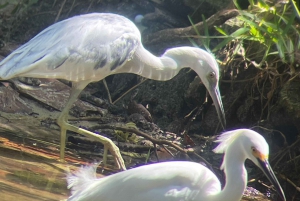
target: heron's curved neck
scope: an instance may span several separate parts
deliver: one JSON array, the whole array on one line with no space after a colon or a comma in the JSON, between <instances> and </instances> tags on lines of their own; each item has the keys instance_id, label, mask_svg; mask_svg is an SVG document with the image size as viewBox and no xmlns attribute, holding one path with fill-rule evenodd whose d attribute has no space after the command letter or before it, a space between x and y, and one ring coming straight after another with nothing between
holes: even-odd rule
<instances>
[{"instance_id":1,"label":"heron's curved neck","mask_svg":"<svg viewBox=\"0 0 300 201\"><path fill-rule=\"evenodd\" d=\"M175 58L171 58L166 56L158 57L157 57L151 53L147 50L141 45L137 49L135 53L133 58L128 62L127 61L126 65L119 69L117 73L124 72L128 73L132 73L140 75L149 79L158 80L162 80L162 81L171 79L172 78L176 75L177 75L180 70L185 67L189 67L191 66L181 64L176 61Z\"/></svg>"},{"instance_id":2,"label":"heron's curved neck","mask_svg":"<svg viewBox=\"0 0 300 201\"><path fill-rule=\"evenodd\" d=\"M247 172L245 168L244 163L246 159L242 152L237 149L234 149L229 147L225 154L224 158L225 166L224 168L226 177L226 183L222 191L218 194L213 197L215 197L214 201L222 201L226 200L235 201L240 201L247 184Z\"/></svg>"}]
</instances>

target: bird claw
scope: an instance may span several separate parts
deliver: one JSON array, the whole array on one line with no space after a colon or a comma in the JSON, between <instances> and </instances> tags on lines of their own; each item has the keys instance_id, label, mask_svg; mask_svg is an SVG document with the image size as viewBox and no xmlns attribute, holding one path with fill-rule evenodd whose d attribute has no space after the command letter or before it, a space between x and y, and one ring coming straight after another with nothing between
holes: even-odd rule
<instances>
[{"instance_id":1,"label":"bird claw","mask_svg":"<svg viewBox=\"0 0 300 201\"><path fill-rule=\"evenodd\" d=\"M113 155L115 163L118 169L125 170L126 170L125 163L121 155L120 150L112 141L112 144L109 149L110 153Z\"/></svg>"}]
</instances>

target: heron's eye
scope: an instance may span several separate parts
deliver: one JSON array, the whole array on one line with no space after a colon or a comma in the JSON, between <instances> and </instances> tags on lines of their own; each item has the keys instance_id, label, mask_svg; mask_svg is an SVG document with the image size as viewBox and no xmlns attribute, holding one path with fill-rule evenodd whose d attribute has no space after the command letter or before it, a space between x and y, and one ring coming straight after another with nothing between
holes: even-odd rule
<instances>
[{"instance_id":1,"label":"heron's eye","mask_svg":"<svg viewBox=\"0 0 300 201\"><path fill-rule=\"evenodd\" d=\"M211 72L208 74L209 78L215 78L216 74L215 76L215 72Z\"/></svg>"},{"instance_id":2,"label":"heron's eye","mask_svg":"<svg viewBox=\"0 0 300 201\"><path fill-rule=\"evenodd\" d=\"M252 152L253 156L258 157L256 158L261 158L261 154L255 147L251 147Z\"/></svg>"}]
</instances>

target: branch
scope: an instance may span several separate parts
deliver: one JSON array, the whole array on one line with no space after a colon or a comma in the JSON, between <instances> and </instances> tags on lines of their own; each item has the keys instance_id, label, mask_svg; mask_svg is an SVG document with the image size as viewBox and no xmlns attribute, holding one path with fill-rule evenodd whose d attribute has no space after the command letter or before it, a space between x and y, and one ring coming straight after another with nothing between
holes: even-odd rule
<instances>
[{"instance_id":1,"label":"branch","mask_svg":"<svg viewBox=\"0 0 300 201\"><path fill-rule=\"evenodd\" d=\"M167 145L174 148L182 153L186 155L191 154L192 154L197 157L205 163L212 169L212 165L202 157L193 151L189 151L184 149L177 145L171 142L166 140L162 140L156 139L145 133L136 129L119 126L106 124L103 124L101 125L94 126L90 129L94 130L101 129L107 129L118 130L131 133L135 133L136 135L141 136L150 141L154 144L157 144L163 146L163 145Z\"/></svg>"},{"instance_id":2,"label":"branch","mask_svg":"<svg viewBox=\"0 0 300 201\"><path fill-rule=\"evenodd\" d=\"M178 41L188 41L187 37L185 36L190 35L196 35L196 33L192 25L188 27L182 28L166 29L147 35L143 38L143 43L145 46L160 45L161 45L161 43L165 44L167 43L174 42L178 43ZM214 26L218 26L224 24L227 20L237 16L239 14L238 10L234 9L230 9L232 10L226 10L220 11L210 17L210 18L206 19L206 21L208 29L212 29ZM204 25L203 21L198 23L194 25L200 33L204 33Z\"/></svg>"}]
</instances>

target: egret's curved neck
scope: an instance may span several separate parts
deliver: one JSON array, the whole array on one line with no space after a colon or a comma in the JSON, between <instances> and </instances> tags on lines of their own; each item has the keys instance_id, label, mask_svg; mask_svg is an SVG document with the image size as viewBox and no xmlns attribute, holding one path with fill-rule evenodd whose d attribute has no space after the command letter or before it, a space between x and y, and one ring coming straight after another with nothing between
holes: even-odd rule
<instances>
[{"instance_id":1,"label":"egret's curved neck","mask_svg":"<svg viewBox=\"0 0 300 201\"><path fill-rule=\"evenodd\" d=\"M234 201L240 201L247 184L247 172L245 168L244 163L246 159L244 155L240 150L235 147L236 148L231 148L229 147L225 154L224 158L225 166L226 183L222 191L218 194L213 196L214 197L213 201L223 201L227 200Z\"/></svg>"},{"instance_id":2,"label":"egret's curved neck","mask_svg":"<svg viewBox=\"0 0 300 201\"><path fill-rule=\"evenodd\" d=\"M190 66L179 63L176 60L176 58L171 58L166 56L158 57L152 54L141 45L137 49L135 53L133 58L128 62L127 62L125 66L121 67L116 73L132 73L140 75L149 79L158 80L162 80L162 81L171 79L172 78L176 75L177 75L180 70L185 67L190 67Z\"/></svg>"}]
</instances>

